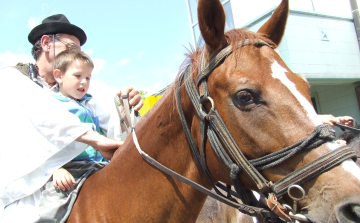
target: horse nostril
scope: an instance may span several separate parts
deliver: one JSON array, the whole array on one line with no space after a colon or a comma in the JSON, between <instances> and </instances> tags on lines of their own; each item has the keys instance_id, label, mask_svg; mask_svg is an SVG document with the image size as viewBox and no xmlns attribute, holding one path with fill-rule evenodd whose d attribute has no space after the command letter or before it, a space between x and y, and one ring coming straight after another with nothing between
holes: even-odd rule
<instances>
[{"instance_id":1,"label":"horse nostril","mask_svg":"<svg viewBox=\"0 0 360 223\"><path fill-rule=\"evenodd\" d=\"M344 222L348 223L353 222L360 222L360 203L350 202L344 202L336 207L335 210L335 214L338 222Z\"/></svg>"}]
</instances>

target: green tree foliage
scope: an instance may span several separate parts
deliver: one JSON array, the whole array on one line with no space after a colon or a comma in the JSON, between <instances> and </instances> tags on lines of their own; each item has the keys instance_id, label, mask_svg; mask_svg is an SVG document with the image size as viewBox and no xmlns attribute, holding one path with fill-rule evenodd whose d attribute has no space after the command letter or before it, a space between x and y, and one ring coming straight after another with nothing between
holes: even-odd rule
<instances>
[{"instance_id":1,"label":"green tree foliage","mask_svg":"<svg viewBox=\"0 0 360 223\"><path fill-rule=\"evenodd\" d=\"M146 94L149 93L143 90L140 90L139 93L141 96L141 97L143 101L146 97Z\"/></svg>"}]
</instances>

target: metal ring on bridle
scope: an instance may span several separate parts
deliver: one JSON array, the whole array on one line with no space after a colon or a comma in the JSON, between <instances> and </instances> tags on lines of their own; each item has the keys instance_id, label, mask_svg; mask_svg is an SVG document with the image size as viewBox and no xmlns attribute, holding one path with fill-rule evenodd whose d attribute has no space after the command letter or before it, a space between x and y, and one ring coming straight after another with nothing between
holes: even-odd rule
<instances>
[{"instance_id":1,"label":"metal ring on bridle","mask_svg":"<svg viewBox=\"0 0 360 223\"><path fill-rule=\"evenodd\" d=\"M304 189L300 186L298 185L292 185L288 188L287 192L290 198L294 200L295 201L299 201L303 199L304 199L306 194ZM293 194L291 192L292 189L298 189L296 190L300 191L301 195L300 197L297 197Z\"/></svg>"},{"instance_id":2,"label":"metal ring on bridle","mask_svg":"<svg viewBox=\"0 0 360 223\"><path fill-rule=\"evenodd\" d=\"M206 101L210 101L211 105L211 109L209 110L215 110L215 107L213 99L209 96L207 96L207 97L201 100L200 103L200 113L202 117L202 118L206 118L207 114L208 115L207 111L203 109L203 103Z\"/></svg>"}]
</instances>

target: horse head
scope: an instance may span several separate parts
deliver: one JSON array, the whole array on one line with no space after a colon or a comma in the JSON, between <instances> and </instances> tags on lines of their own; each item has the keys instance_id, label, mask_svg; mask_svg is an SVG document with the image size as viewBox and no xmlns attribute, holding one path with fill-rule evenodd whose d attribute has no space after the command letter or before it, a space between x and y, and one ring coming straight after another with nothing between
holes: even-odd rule
<instances>
[{"instance_id":1,"label":"horse head","mask_svg":"<svg viewBox=\"0 0 360 223\"><path fill-rule=\"evenodd\" d=\"M281 40L284 33L289 10L288 0L283 0L271 17L256 33L251 33L243 29L236 29L224 33L225 21L225 13L219 0L198 0L198 15L199 27L205 43L203 52L197 51L191 55L192 81L196 83L201 97L205 98L201 104L203 108L198 115L194 115L191 126L193 135L199 147L204 139L198 130L202 125L199 120L215 118L205 113L215 108L233 139L222 142L233 162L239 164L236 153L229 150L225 145L230 141L234 141L245 158L259 170L258 175L251 173L255 168L246 171L242 166L239 177L243 187L267 193L276 187L272 186L290 174L301 169L318 168L308 165L313 162L321 162L321 158L340 147L331 141L333 137L331 131L322 125L311 103L310 88L309 84L305 78L292 72L274 50ZM298 182L307 194L298 204L298 211L314 222L360 222L360 187L359 183L360 177L359 169L352 160L345 157L346 161L338 163L324 170L318 170L321 172ZM327 139L316 145L309 144L299 151L283 159L286 155L278 157L279 163L275 160L266 168L259 168L255 161L264 156L268 156L296 144L305 140L311 141L309 136L316 134L321 138L322 130L328 133ZM207 140L205 146L209 173L216 179L231 184L231 178L223 173L229 172L228 168L211 148L214 144ZM293 202L286 192L289 187L284 187L284 191L276 192L287 203L292 206ZM262 185L257 181L253 179L259 176L260 181L265 179L266 185ZM221 123L219 128L216 134L221 135ZM216 130L216 124L212 127Z\"/></svg>"}]
</instances>

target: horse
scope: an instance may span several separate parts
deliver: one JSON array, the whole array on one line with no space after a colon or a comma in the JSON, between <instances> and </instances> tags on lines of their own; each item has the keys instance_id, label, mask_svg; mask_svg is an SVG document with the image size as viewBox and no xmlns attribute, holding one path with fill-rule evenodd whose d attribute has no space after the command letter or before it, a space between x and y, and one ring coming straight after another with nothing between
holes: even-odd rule
<instances>
[{"instance_id":1,"label":"horse","mask_svg":"<svg viewBox=\"0 0 360 223\"><path fill-rule=\"evenodd\" d=\"M207 195L159 169L139 154L140 148L150 157L169 169L205 188L210 189L213 184L219 181L229 184L233 182L240 182L243 188L270 195L268 200L276 198L292 205L292 198L283 191L290 187L283 184L289 177L302 187L306 194L305 198L297 203L298 213L315 222L359 222L360 194L360 177L359 170L354 161L350 160L353 155L351 151L330 142L329 131L324 130L311 103L308 82L302 77L292 72L274 50L281 40L284 32L289 9L288 0L283 0L266 23L255 34L238 28L224 33L225 13L219 0L198 0L198 18L200 30L205 42L204 50L196 50L188 55L191 66L186 68L175 81L174 85L137 124L132 134L128 136L122 147L117 150L108 165L87 179L80 191L67 222L195 222L205 202ZM218 136L226 128L231 138L217 143L225 148L223 155L231 164L232 171L214 149L215 148L209 136L204 138L201 130L203 122L218 119L213 114L218 114L222 121L221 130L213 123L206 131L216 130ZM259 165L259 158L270 155L283 155L284 148L288 149L294 144L298 150L274 160L268 169ZM194 88L210 97L194 100L201 103L199 112L187 92L187 83L196 84ZM303 169L308 167L321 168L311 176ZM293 176L298 172L305 173L306 179L295 180ZM310 136L320 140L319 144L311 144ZM241 150L233 150L227 147L229 143ZM338 159L340 151L349 154ZM198 163L198 152L202 155L202 162ZM211 71L205 75L203 65ZM333 166L329 161L332 157L336 157ZM271 208L276 213L278 204ZM202 167L207 163L206 172ZM326 164L327 169L320 169Z\"/></svg>"},{"instance_id":2,"label":"horse","mask_svg":"<svg viewBox=\"0 0 360 223\"><path fill-rule=\"evenodd\" d=\"M221 202L213 198L208 196L200 212L196 221L196 223L209 223L216 222L239 223L254 223L254 219L250 216L240 212L240 211L235 208ZM243 202L240 200L238 200L238 202Z\"/></svg>"},{"instance_id":3,"label":"horse","mask_svg":"<svg viewBox=\"0 0 360 223\"><path fill-rule=\"evenodd\" d=\"M346 128L348 129L343 129L343 132L340 133L338 137L339 139L344 140L347 144L349 146L354 149L358 157L359 158L360 156L360 129L360 125L357 125L352 128L348 128L346 127L348 126L343 126L337 125L338 127L342 128ZM357 159L356 163L360 166L360 159L358 159Z\"/></svg>"}]
</instances>

